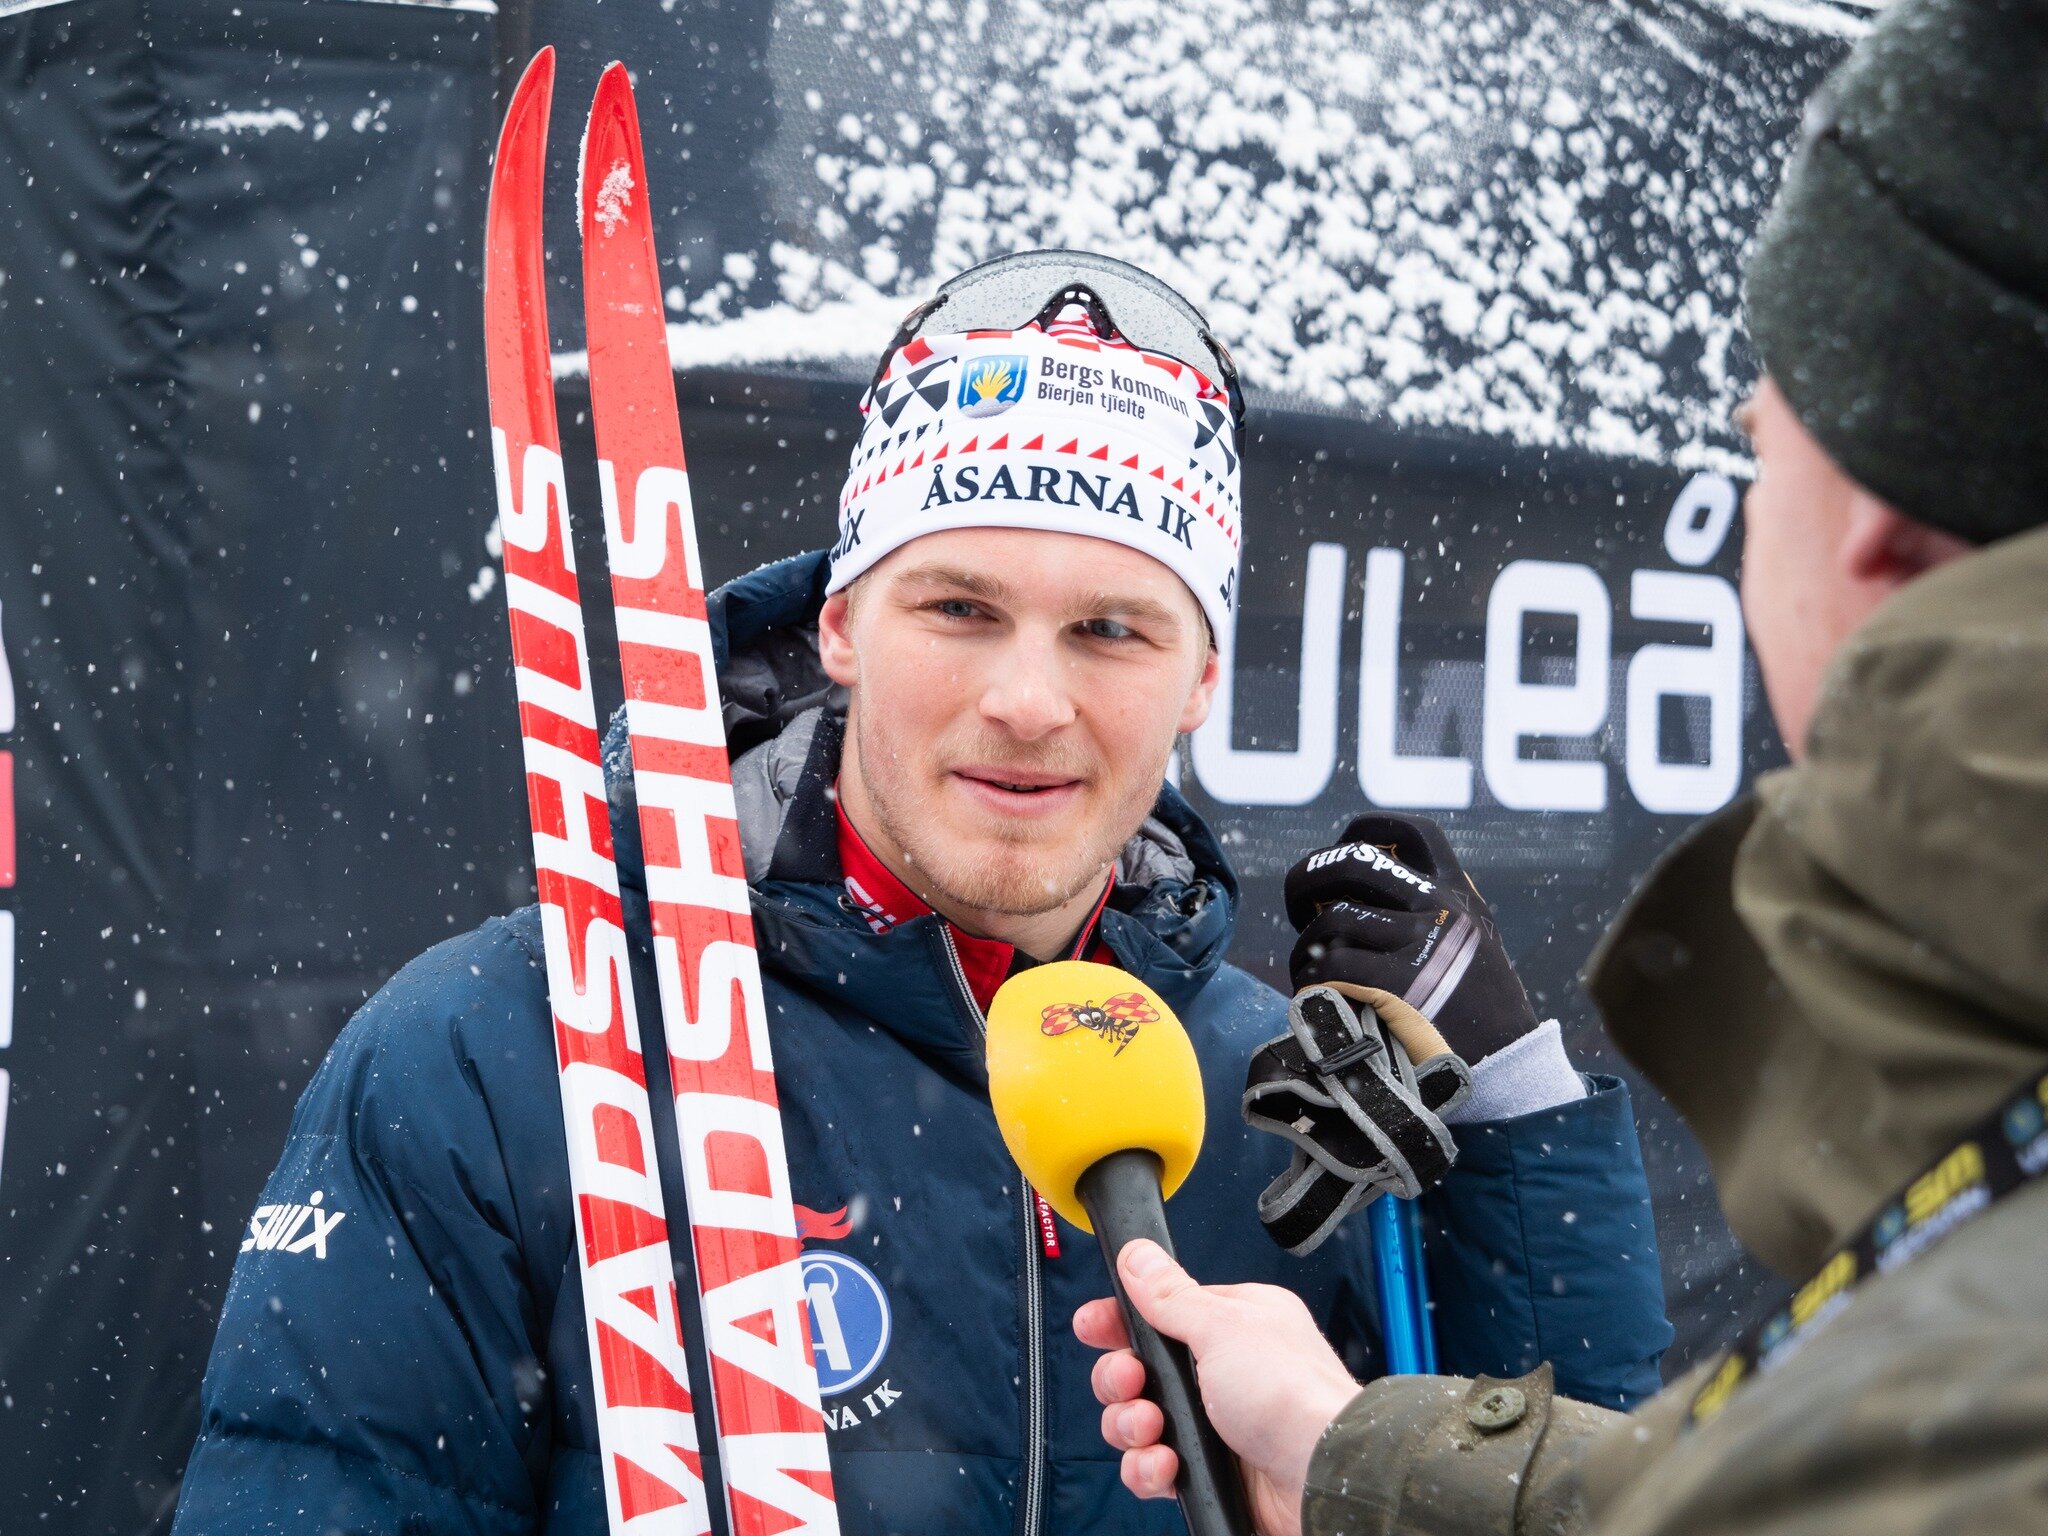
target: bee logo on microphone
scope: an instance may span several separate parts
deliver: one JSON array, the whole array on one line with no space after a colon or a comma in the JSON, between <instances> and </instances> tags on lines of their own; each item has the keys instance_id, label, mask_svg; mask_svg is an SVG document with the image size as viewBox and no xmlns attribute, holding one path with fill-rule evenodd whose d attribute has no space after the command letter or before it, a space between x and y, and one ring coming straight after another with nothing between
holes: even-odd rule
<instances>
[{"instance_id":1,"label":"bee logo on microphone","mask_svg":"<svg viewBox=\"0 0 2048 1536\"><path fill-rule=\"evenodd\" d=\"M1048 1005L1042 1011L1042 1034L1057 1037L1078 1028L1093 1032L1103 1039L1114 1043L1118 1055L1134 1039L1141 1025L1159 1020L1160 1016L1138 992L1113 995L1100 1005L1091 1001Z\"/></svg>"}]
</instances>

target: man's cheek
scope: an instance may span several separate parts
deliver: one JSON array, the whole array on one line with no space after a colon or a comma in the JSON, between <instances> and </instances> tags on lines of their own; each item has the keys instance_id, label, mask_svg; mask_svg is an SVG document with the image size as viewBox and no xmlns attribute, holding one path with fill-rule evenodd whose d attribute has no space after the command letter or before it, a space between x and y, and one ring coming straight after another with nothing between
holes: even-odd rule
<instances>
[{"instance_id":1,"label":"man's cheek","mask_svg":"<svg viewBox=\"0 0 2048 1536\"><path fill-rule=\"evenodd\" d=\"M938 709L944 669L936 658L915 654L894 658L881 699L883 724L897 749L929 747L932 717Z\"/></svg>"},{"instance_id":2,"label":"man's cheek","mask_svg":"<svg viewBox=\"0 0 2048 1536\"><path fill-rule=\"evenodd\" d=\"M1093 737L1113 768L1143 763L1156 756L1163 762L1179 730L1192 729L1206 713L1207 696L1180 665L1135 677L1127 674L1104 676L1076 694L1093 718ZM1193 724L1182 724L1193 716Z\"/></svg>"}]
</instances>

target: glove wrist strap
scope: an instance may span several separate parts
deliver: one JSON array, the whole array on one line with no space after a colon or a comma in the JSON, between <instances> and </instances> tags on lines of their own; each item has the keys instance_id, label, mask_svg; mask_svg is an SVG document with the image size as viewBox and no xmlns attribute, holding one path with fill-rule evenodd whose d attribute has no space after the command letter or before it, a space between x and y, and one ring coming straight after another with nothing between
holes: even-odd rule
<instances>
[{"instance_id":1,"label":"glove wrist strap","mask_svg":"<svg viewBox=\"0 0 2048 1536\"><path fill-rule=\"evenodd\" d=\"M1470 1070L1422 1016L1396 996L1371 988L1332 985L1307 988L1289 1006L1289 1031L1255 1052L1243 1104L1246 1122L1283 1137L1295 1147L1289 1167L1259 1197L1259 1218L1279 1244L1298 1255L1313 1251L1348 1214L1388 1191L1410 1199L1441 1182L1456 1158L1456 1144L1442 1118L1468 1097L1472 1087ZM1417 1048L1427 1053L1418 1064L1411 1054Z\"/></svg>"}]
</instances>

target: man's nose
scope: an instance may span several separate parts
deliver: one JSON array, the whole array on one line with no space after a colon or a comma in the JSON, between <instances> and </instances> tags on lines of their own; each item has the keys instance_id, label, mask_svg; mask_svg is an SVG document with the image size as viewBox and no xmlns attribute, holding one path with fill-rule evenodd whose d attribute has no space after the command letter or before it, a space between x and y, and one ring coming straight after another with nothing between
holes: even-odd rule
<instances>
[{"instance_id":1,"label":"man's nose","mask_svg":"<svg viewBox=\"0 0 2048 1536\"><path fill-rule=\"evenodd\" d=\"M1076 716L1066 666L1059 652L1058 636L1019 629L998 660L980 701L981 715L1023 740L1037 740L1071 723Z\"/></svg>"}]
</instances>

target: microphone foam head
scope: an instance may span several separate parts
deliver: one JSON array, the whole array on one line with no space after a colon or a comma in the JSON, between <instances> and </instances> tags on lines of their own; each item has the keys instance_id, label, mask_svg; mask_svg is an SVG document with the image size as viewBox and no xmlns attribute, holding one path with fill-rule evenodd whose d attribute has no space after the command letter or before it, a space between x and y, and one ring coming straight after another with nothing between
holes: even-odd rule
<instances>
[{"instance_id":1,"label":"microphone foam head","mask_svg":"<svg viewBox=\"0 0 2048 1536\"><path fill-rule=\"evenodd\" d=\"M987 1059L991 1097L1002 1136L1023 1173L1060 1215L1087 1232L1093 1229L1075 1189L1081 1174L1110 1153L1136 1148L1153 1151L1163 1164L1162 1191L1170 1197L1183 1182L1199 1151L1205 1125L1204 1090L1194 1049L1182 1025L1162 999L1124 970L1088 962L1068 961L1041 965L1013 976L998 991L988 1013Z\"/></svg>"}]
</instances>

